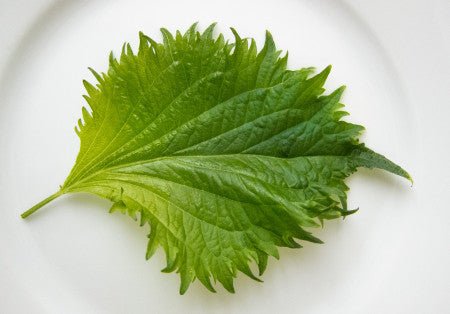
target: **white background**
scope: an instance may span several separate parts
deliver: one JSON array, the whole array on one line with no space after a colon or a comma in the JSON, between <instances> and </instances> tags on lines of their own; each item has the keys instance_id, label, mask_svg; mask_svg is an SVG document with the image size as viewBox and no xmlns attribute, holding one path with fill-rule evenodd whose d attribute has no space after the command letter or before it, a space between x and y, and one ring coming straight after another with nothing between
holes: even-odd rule
<instances>
[{"instance_id":1,"label":"white background","mask_svg":"<svg viewBox=\"0 0 450 314\"><path fill-rule=\"evenodd\" d=\"M449 140L450 128L450 1L362 0L185 1L49 1L0 0L0 313L450 313L450 207L448 199L450 192ZM159 251L148 263L144 258L147 231L120 214L107 215L108 202L89 195L71 195L59 199L25 221L19 218L20 213L56 190L70 170L78 150L78 140L73 130L83 104L81 79L93 80L86 68L90 66L100 71L105 71L109 50L119 51L124 40L136 44L139 29L159 40L158 28L184 29L197 20L203 30L210 22L218 21L218 29L230 37L229 26L233 26L244 36L255 37L261 44L265 28L271 31L279 48L290 52L290 67L315 66L319 69L333 63L333 70L327 86L330 90L344 84L348 86L344 99L352 121L367 126L363 139L368 146L386 155L406 168L416 181L412 188L406 181L378 171L362 170L350 178L349 205L361 210L344 221L332 221L316 232L325 245L306 244L302 250L281 249L281 261L271 260L262 285L240 275L235 284L237 293L232 295L219 288L218 294L211 294L198 283L193 284L186 295L178 296L178 275L158 272L164 265L164 255Z\"/></svg>"}]
</instances>

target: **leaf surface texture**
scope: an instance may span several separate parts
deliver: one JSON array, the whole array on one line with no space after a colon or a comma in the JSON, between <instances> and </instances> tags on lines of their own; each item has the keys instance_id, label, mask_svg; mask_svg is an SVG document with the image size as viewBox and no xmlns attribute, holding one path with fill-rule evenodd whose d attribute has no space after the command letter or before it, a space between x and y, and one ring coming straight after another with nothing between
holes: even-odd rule
<instances>
[{"instance_id":1,"label":"leaf surface texture","mask_svg":"<svg viewBox=\"0 0 450 314\"><path fill-rule=\"evenodd\" d=\"M324 84L330 71L330 67L315 75L311 68L287 70L287 55L282 56L268 32L262 49L258 50L254 40L240 37L233 29L234 41L226 41L222 35L214 36L214 24L200 34L194 25L186 32L173 34L162 28L163 43L158 43L141 33L138 51L134 53L129 45L125 45L118 59L111 54L107 73L99 74L92 70L97 82L94 86L86 81L88 109L84 107L76 131L82 142L77 160L60 193L89 192L111 200L113 204L110 211L120 211L150 226L147 259L161 246L167 258L166 272L178 271L181 278L180 292L184 293L195 278L213 292L215 282L219 282L230 292L234 292L233 281L239 271L257 280L265 270L269 255L278 258L278 247L300 247L298 240L322 242L306 230L320 225L326 220L345 216L353 212L347 209L345 179L359 167L380 168L409 179L409 175L400 167L361 144L358 139L364 127L340 120L346 114L340 101L344 87L325 94ZM249 267L251 262L256 262L260 274L254 274Z\"/></svg>"}]
</instances>

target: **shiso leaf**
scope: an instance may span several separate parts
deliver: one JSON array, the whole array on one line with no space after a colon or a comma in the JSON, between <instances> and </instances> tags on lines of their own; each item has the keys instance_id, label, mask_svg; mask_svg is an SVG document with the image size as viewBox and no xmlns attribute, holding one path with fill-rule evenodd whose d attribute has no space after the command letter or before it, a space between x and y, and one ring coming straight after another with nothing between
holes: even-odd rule
<instances>
[{"instance_id":1,"label":"shiso leaf","mask_svg":"<svg viewBox=\"0 0 450 314\"><path fill-rule=\"evenodd\" d=\"M269 256L279 258L278 247L299 248L299 240L322 243L306 229L321 226L324 220L345 217L355 211L347 209L345 179L359 167L380 168L411 180L407 172L381 155L365 147L358 139L364 127L340 120L346 114L340 101L344 87L325 94L324 84L330 72L331 66L314 75L312 68L287 70L287 56L277 49L271 34L267 32L263 48L259 52L253 39L243 38L233 28L234 42L226 41L223 35L214 36L214 24L200 34L195 24L183 34L162 29L163 43L158 42L141 33L139 47L135 54L129 44L125 44L119 57L110 54L108 73L99 73L90 69L98 83L84 82L89 108L82 107L82 116L76 128L81 144L76 163L60 190L23 214L24 218L55 198L65 193L88 192L113 201L111 212L119 211L150 227L149 241L146 258L150 258L159 246L165 251L167 262L164 272L179 272L181 280L180 293L185 293L192 281L198 279L208 290L215 292L214 283L218 281L230 292L234 292L233 281L239 271L256 280L265 272ZM259 274L254 274L248 265L252 262L257 263Z\"/></svg>"}]
</instances>

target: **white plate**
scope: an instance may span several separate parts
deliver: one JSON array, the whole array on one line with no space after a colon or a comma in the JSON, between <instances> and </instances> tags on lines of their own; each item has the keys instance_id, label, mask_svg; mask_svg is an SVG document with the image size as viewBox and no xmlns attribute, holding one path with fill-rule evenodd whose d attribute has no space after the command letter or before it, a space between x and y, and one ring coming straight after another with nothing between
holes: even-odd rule
<instances>
[{"instance_id":1,"label":"white plate","mask_svg":"<svg viewBox=\"0 0 450 314\"><path fill-rule=\"evenodd\" d=\"M450 6L448 1L396 0L368 1L234 0L222 1L190 0L140 1L26 1L2 0L0 4L1 48L0 55L0 197L1 201L0 232L0 313L378 313L449 313L450 252L449 237L450 208L448 198L450 190L449 160L450 74ZM236 283L237 292L234 296L220 289L218 294L210 294L196 282L185 296L178 296L178 275L159 273L165 262L161 251L147 263L144 258L147 231L120 214L107 215L108 202L88 195L65 196L25 221L18 218L21 212L57 189L71 168L78 150L78 140L72 129L83 105L81 79L90 77L88 66L104 72L109 50L118 51L125 40L136 44L139 29L158 39L158 28L184 29L197 20L202 29L215 20L219 30L230 36L228 27L233 26L244 36L256 37L261 44L265 28L271 30L279 47L290 52L290 67L334 65L327 87L331 89L343 84L348 86L344 100L351 115L349 120L365 125L367 130L363 140L371 147L401 164L413 175L416 183L412 189L406 181L378 171L360 171L350 179L349 204L361 210L344 221L333 221L317 232L325 245L306 245L302 250L281 250L281 261L271 260L262 285L240 275Z\"/></svg>"}]
</instances>

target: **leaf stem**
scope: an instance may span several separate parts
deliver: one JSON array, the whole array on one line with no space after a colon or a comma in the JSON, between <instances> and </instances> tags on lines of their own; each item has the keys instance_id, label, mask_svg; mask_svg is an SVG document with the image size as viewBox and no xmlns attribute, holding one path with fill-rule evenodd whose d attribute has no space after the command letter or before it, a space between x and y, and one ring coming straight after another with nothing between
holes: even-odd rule
<instances>
[{"instance_id":1,"label":"leaf stem","mask_svg":"<svg viewBox=\"0 0 450 314\"><path fill-rule=\"evenodd\" d=\"M64 191L63 190L59 190L59 191L51 195L45 199L35 205L26 211L21 214L21 217L25 219L26 218L38 210L42 207L49 203L63 194L64 194Z\"/></svg>"}]
</instances>

